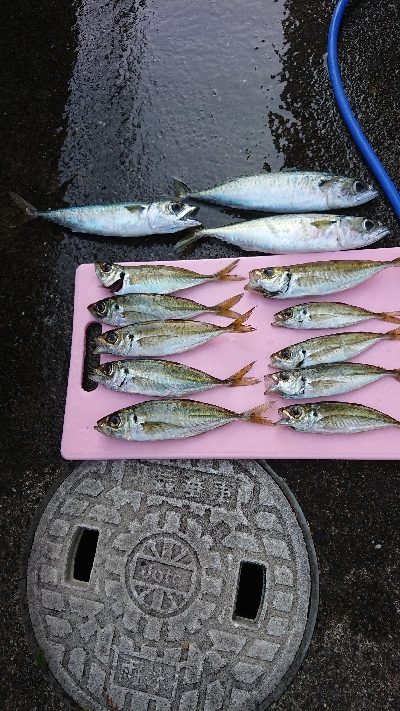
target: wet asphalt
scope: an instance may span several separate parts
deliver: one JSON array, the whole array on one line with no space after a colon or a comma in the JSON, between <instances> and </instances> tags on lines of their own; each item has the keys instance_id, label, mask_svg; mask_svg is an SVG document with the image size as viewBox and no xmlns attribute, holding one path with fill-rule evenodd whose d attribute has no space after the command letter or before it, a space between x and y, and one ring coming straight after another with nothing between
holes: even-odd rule
<instances>
[{"instance_id":1,"label":"wet asphalt","mask_svg":"<svg viewBox=\"0 0 400 711\"><path fill-rule=\"evenodd\" d=\"M75 269L81 262L175 259L174 238L151 238L139 242L79 237L41 220L11 229L19 213L7 194L11 189L39 208L172 196L172 174L198 189L238 175L290 167L330 170L373 180L349 137L336 108L323 60L329 23L335 3L330 0L203 1L183 3L172 0L68 3L16 0L2 7L1 165L2 321L1 590L1 701L5 711L57 711L65 708L40 671L40 661L26 639L18 590L21 557L31 519L53 481L69 466L59 455L68 374ZM321 595L317 626L306 659L285 695L271 707L275 711L384 711L400 709L399 666L399 529L400 495L398 461L268 461L287 482L308 520L319 560ZM394 182L400 186L398 151L399 5L394 2L351 2L344 21L339 56L349 100L365 132ZM376 246L399 246L400 229L384 196L365 206L364 214L388 224L392 233ZM240 256L240 250L213 239L197 244L189 256L196 258ZM206 226L225 223L228 215L204 206L200 217Z\"/></svg>"}]
</instances>

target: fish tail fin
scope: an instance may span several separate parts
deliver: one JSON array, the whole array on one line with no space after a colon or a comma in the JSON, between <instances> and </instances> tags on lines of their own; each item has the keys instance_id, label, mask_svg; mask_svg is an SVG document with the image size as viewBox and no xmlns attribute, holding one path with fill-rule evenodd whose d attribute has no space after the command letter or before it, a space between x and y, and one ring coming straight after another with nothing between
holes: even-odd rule
<instances>
[{"instance_id":1,"label":"fish tail fin","mask_svg":"<svg viewBox=\"0 0 400 711\"><path fill-rule=\"evenodd\" d=\"M240 315L237 319L227 326L221 329L231 332L238 333L245 333L255 331L256 329L248 325L244 325L244 323L249 317L253 311L255 307L254 307L244 314Z\"/></svg>"},{"instance_id":2,"label":"fish tail fin","mask_svg":"<svg viewBox=\"0 0 400 711\"><path fill-rule=\"evenodd\" d=\"M175 244L175 249L178 251L183 251L184 249L192 244L203 236L201 230L197 230L193 233L189 234L185 237L183 238Z\"/></svg>"},{"instance_id":3,"label":"fish tail fin","mask_svg":"<svg viewBox=\"0 0 400 711\"><path fill-rule=\"evenodd\" d=\"M231 307L238 303L243 296L243 292L226 300L212 307L212 311L221 316L232 318L237 319L241 314L231 310Z\"/></svg>"},{"instance_id":4,"label":"fish tail fin","mask_svg":"<svg viewBox=\"0 0 400 711\"><path fill-rule=\"evenodd\" d=\"M400 369L394 369L388 372L388 373L394 377L394 378L400 382Z\"/></svg>"},{"instance_id":5,"label":"fish tail fin","mask_svg":"<svg viewBox=\"0 0 400 711\"><path fill-rule=\"evenodd\" d=\"M173 185L175 193L176 198L182 198L191 193L190 189L186 184L179 180L175 178L173 178Z\"/></svg>"},{"instance_id":6,"label":"fish tail fin","mask_svg":"<svg viewBox=\"0 0 400 711\"><path fill-rule=\"evenodd\" d=\"M16 194L12 192L8 193L21 210L25 213L18 218L13 226L14 227L29 221L35 219L37 215L37 211L35 207L30 204L22 198Z\"/></svg>"},{"instance_id":7,"label":"fish tail fin","mask_svg":"<svg viewBox=\"0 0 400 711\"><path fill-rule=\"evenodd\" d=\"M240 260L237 259L229 265L222 269L216 273L214 278L217 280L226 280L231 281L244 280L245 277L238 276L229 274L237 265Z\"/></svg>"},{"instance_id":8,"label":"fish tail fin","mask_svg":"<svg viewBox=\"0 0 400 711\"><path fill-rule=\"evenodd\" d=\"M238 386L246 386L260 383L260 380L255 378L249 377L244 377L249 370L251 369L255 362L255 360L240 370L235 373L224 381L223 381L225 385L233 387Z\"/></svg>"},{"instance_id":9,"label":"fish tail fin","mask_svg":"<svg viewBox=\"0 0 400 711\"><path fill-rule=\"evenodd\" d=\"M396 323L400 323L400 311L396 311L398 312L382 312L377 314L377 315L380 319L384 321Z\"/></svg>"},{"instance_id":10,"label":"fish tail fin","mask_svg":"<svg viewBox=\"0 0 400 711\"><path fill-rule=\"evenodd\" d=\"M385 334L386 338L387 338L391 340L400 340L400 327L398 328L388 332Z\"/></svg>"},{"instance_id":11,"label":"fish tail fin","mask_svg":"<svg viewBox=\"0 0 400 711\"><path fill-rule=\"evenodd\" d=\"M388 262L388 265L395 266L400 266L400 257L398 257Z\"/></svg>"},{"instance_id":12,"label":"fish tail fin","mask_svg":"<svg viewBox=\"0 0 400 711\"><path fill-rule=\"evenodd\" d=\"M274 426L274 423L270 420L261 416L263 412L270 408L274 403L274 401L269 401L261 405L255 407L241 414L241 418L247 421L259 424Z\"/></svg>"}]
</instances>

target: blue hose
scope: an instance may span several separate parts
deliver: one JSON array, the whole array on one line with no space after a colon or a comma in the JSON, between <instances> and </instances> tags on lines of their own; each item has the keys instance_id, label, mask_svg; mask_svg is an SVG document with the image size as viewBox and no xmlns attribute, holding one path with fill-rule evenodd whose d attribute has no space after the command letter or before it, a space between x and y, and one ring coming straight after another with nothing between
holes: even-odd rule
<instances>
[{"instance_id":1,"label":"blue hose","mask_svg":"<svg viewBox=\"0 0 400 711\"><path fill-rule=\"evenodd\" d=\"M351 108L344 91L339 69L337 54L337 50L338 36L341 22L345 9L351 0L339 0L333 15L329 29L328 40L328 68L331 82L335 97L338 105L348 129L353 139L375 177L380 184L388 199L398 219L400 220L400 196L394 184L377 157L371 146L364 135Z\"/></svg>"}]
</instances>

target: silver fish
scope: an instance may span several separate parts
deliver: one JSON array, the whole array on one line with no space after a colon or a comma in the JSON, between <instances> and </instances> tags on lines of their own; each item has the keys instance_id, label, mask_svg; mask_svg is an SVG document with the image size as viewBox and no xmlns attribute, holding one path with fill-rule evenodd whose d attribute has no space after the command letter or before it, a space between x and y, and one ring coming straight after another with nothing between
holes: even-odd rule
<instances>
[{"instance_id":1,"label":"silver fish","mask_svg":"<svg viewBox=\"0 0 400 711\"><path fill-rule=\"evenodd\" d=\"M176 249L182 249L203 237L214 237L239 247L245 250L279 254L313 252L338 251L365 247L375 242L389 233L389 229L380 223L368 218L339 215L317 214L297 214L277 215L215 228L203 229L180 240L176 245Z\"/></svg>"},{"instance_id":2,"label":"silver fish","mask_svg":"<svg viewBox=\"0 0 400 711\"><path fill-rule=\"evenodd\" d=\"M88 310L102 323L114 326L123 326L136 323L154 320L175 319L189 319L201 314L209 312L229 318L238 318L240 314L230 309L242 298L243 294L236 295L214 306L206 306L185 298L160 294L131 294L122 295L106 298L89 305Z\"/></svg>"},{"instance_id":3,"label":"silver fish","mask_svg":"<svg viewBox=\"0 0 400 711\"><path fill-rule=\"evenodd\" d=\"M351 288L363 282L387 267L400 267L400 258L389 261L335 260L311 262L296 265L269 267L249 271L249 282L243 289L260 293L264 296L278 299L331 294Z\"/></svg>"},{"instance_id":4,"label":"silver fish","mask_svg":"<svg viewBox=\"0 0 400 711\"><path fill-rule=\"evenodd\" d=\"M337 175L327 172L320 172L293 170L283 170L285 171L240 177L217 186L193 193L185 184L178 180L174 180L175 195L179 198L188 197L234 208L282 213L313 212L352 207L366 202L378 196L378 191L364 181L354 178Z\"/></svg>"},{"instance_id":5,"label":"silver fish","mask_svg":"<svg viewBox=\"0 0 400 711\"><path fill-rule=\"evenodd\" d=\"M107 362L95 368L93 372L89 375L90 379L116 391L153 396L170 396L177 397L222 386L246 386L260 383L258 379L245 376L254 364L254 361L226 379L219 379L197 369L171 361L140 358L133 360L126 360Z\"/></svg>"},{"instance_id":6,"label":"silver fish","mask_svg":"<svg viewBox=\"0 0 400 711\"><path fill-rule=\"evenodd\" d=\"M167 294L211 281L238 281L245 278L230 274L240 260L238 259L212 275L201 274L184 268L165 265L149 264L134 266L125 266L109 263L95 263L95 273L103 285L111 291L117 294L138 293Z\"/></svg>"},{"instance_id":7,"label":"silver fish","mask_svg":"<svg viewBox=\"0 0 400 711\"><path fill-rule=\"evenodd\" d=\"M377 313L358 307L339 302L308 302L289 307L279 312L274 314L274 322L270 325L298 329L313 329L336 328L357 324L370 319L377 319L388 322L400 323L400 312L383 312Z\"/></svg>"},{"instance_id":8,"label":"silver fish","mask_svg":"<svg viewBox=\"0 0 400 711\"><path fill-rule=\"evenodd\" d=\"M131 325L108 331L95 338L96 347L93 353L126 356L160 356L174 354L193 349L224 333L247 333L255 330L252 326L243 325L253 311L253 308L227 326L219 326L198 321L175 320L155 321Z\"/></svg>"},{"instance_id":9,"label":"silver fish","mask_svg":"<svg viewBox=\"0 0 400 711\"><path fill-rule=\"evenodd\" d=\"M68 228L73 232L86 233L106 236L129 237L135 237L156 234L172 233L189 228L201 226L200 222L191 218L199 209L175 201L154 202L149 204L129 202L114 204L74 207L55 210L39 211L20 197L14 193L10 193L13 200L25 213L23 221L42 217Z\"/></svg>"},{"instance_id":10,"label":"silver fish","mask_svg":"<svg viewBox=\"0 0 400 711\"><path fill-rule=\"evenodd\" d=\"M400 422L391 417L372 408L357 404L331 401L310 403L279 408L278 412L281 419L274 424L285 426L298 431L325 434L348 434L395 426L400 428Z\"/></svg>"},{"instance_id":11,"label":"silver fish","mask_svg":"<svg viewBox=\"0 0 400 711\"><path fill-rule=\"evenodd\" d=\"M400 369L394 369L390 370L376 366L354 363L333 363L331 364L323 364L313 367L302 368L289 371L282 371L265 376L266 394L277 394L285 398L306 398L330 396L352 391L386 376L392 376L400 382Z\"/></svg>"},{"instance_id":12,"label":"silver fish","mask_svg":"<svg viewBox=\"0 0 400 711\"><path fill-rule=\"evenodd\" d=\"M384 333L350 332L317 337L286 347L271 355L271 366L289 370L325 363L342 362L358 355L375 344L382 340L400 340L400 328Z\"/></svg>"},{"instance_id":13,"label":"silver fish","mask_svg":"<svg viewBox=\"0 0 400 711\"><path fill-rule=\"evenodd\" d=\"M125 440L148 441L185 438L195 436L237 420L241 420L266 425L273 425L270 421L262 417L261 413L270 407L272 403L266 403L242 413L238 413L210 404L191 400L167 399L145 401L110 414L97 422L96 430L104 434Z\"/></svg>"}]
</instances>

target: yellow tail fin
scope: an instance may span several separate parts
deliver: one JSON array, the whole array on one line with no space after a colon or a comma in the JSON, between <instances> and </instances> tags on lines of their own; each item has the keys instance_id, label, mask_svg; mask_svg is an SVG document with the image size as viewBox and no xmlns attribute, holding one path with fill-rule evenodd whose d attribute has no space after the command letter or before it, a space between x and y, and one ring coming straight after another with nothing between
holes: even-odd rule
<instances>
[{"instance_id":1,"label":"yellow tail fin","mask_svg":"<svg viewBox=\"0 0 400 711\"><path fill-rule=\"evenodd\" d=\"M231 310L231 307L238 303L245 294L241 293L226 300L212 307L212 311L218 314L218 315L230 318L238 318L241 314Z\"/></svg>"},{"instance_id":2,"label":"yellow tail fin","mask_svg":"<svg viewBox=\"0 0 400 711\"><path fill-rule=\"evenodd\" d=\"M237 275L231 275L230 273L236 266L240 260L238 259L219 271L215 276L215 280L228 280L232 281L243 280L247 277L235 276Z\"/></svg>"},{"instance_id":3,"label":"yellow tail fin","mask_svg":"<svg viewBox=\"0 0 400 711\"><path fill-rule=\"evenodd\" d=\"M255 307L254 307L244 314L240 316L234 321L222 329L231 332L236 332L243 333L255 331L256 329L248 325L244 325L244 323L249 317L253 311Z\"/></svg>"},{"instance_id":4,"label":"yellow tail fin","mask_svg":"<svg viewBox=\"0 0 400 711\"><path fill-rule=\"evenodd\" d=\"M241 414L241 418L250 422L271 426L274 426L275 423L267 419L262 417L261 414L268 409L274 404L274 401L271 401L255 407Z\"/></svg>"},{"instance_id":5,"label":"yellow tail fin","mask_svg":"<svg viewBox=\"0 0 400 711\"><path fill-rule=\"evenodd\" d=\"M251 369L255 362L254 360L253 362L243 368L224 381L223 381L225 385L234 387L235 386L246 386L256 384L262 381L256 378L248 377L244 377L247 372Z\"/></svg>"}]
</instances>

